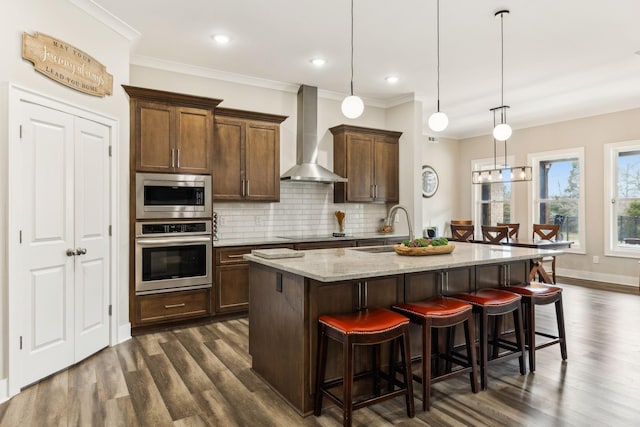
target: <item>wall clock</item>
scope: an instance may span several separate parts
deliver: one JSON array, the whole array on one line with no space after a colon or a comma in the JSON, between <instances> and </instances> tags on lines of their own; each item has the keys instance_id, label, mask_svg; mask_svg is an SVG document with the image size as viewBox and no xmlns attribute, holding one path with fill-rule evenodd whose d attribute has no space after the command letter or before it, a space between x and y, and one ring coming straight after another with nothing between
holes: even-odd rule
<instances>
[{"instance_id":1,"label":"wall clock","mask_svg":"<svg viewBox=\"0 0 640 427\"><path fill-rule=\"evenodd\" d=\"M437 173L431 166L425 165L422 168L422 193L423 197L428 198L433 196L436 192L438 188L439 184L439 179Z\"/></svg>"}]
</instances>

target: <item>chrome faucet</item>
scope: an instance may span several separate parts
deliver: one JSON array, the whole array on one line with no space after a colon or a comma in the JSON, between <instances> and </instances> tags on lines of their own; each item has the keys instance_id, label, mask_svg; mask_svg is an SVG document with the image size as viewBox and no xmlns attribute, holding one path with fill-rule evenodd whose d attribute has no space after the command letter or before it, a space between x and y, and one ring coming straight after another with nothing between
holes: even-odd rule
<instances>
[{"instance_id":1,"label":"chrome faucet","mask_svg":"<svg viewBox=\"0 0 640 427\"><path fill-rule=\"evenodd\" d=\"M384 225L387 226L391 226L392 219L398 209L399 209L405 212L408 225L409 233L409 239L410 241L414 240L414 235L412 222L408 210L404 206L400 205L395 205L390 208L386 219Z\"/></svg>"}]
</instances>

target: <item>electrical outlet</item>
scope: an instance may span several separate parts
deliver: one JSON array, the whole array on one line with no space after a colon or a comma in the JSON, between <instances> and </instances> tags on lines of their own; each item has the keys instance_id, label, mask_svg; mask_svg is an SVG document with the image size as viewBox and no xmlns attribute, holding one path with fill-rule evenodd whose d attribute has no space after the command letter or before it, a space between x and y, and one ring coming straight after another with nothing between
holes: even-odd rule
<instances>
[{"instance_id":1,"label":"electrical outlet","mask_svg":"<svg viewBox=\"0 0 640 427\"><path fill-rule=\"evenodd\" d=\"M599 256L593 256L593 262L594 264L598 264L599 262Z\"/></svg>"}]
</instances>

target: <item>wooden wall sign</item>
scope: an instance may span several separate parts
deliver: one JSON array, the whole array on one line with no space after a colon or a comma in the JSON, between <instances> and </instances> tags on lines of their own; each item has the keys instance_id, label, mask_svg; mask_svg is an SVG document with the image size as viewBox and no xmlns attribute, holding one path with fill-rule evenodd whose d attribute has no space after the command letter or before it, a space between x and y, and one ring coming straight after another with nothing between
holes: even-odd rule
<instances>
[{"instance_id":1,"label":"wooden wall sign","mask_svg":"<svg viewBox=\"0 0 640 427\"><path fill-rule=\"evenodd\" d=\"M83 51L69 44L47 35L36 32L34 37L24 31L22 57L32 62L36 70L55 81L74 89L88 94L101 97L112 94L113 76L107 72L105 66Z\"/></svg>"}]
</instances>

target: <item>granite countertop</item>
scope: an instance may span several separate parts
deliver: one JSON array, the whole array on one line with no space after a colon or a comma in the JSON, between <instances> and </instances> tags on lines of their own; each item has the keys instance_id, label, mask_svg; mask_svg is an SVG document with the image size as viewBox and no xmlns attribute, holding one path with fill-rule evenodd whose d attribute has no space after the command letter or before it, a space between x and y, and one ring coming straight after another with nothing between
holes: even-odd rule
<instances>
[{"instance_id":1,"label":"granite countertop","mask_svg":"<svg viewBox=\"0 0 640 427\"><path fill-rule=\"evenodd\" d=\"M375 239L396 238L407 238L407 233L386 233L371 232L367 233L359 233L342 237L322 236L275 236L251 238L222 239L213 241L213 247L219 247L254 245L283 244L291 243L332 241L355 240Z\"/></svg>"},{"instance_id":2,"label":"granite countertop","mask_svg":"<svg viewBox=\"0 0 640 427\"><path fill-rule=\"evenodd\" d=\"M564 252L560 250L547 250L456 242L453 253L427 256L401 256L393 252L366 252L376 247L348 248L308 250L303 257L282 259L267 259L258 257L254 255L245 255L245 259L283 271L299 275L323 282L330 282L426 271L493 263L501 261L507 262L537 258L548 255L559 255Z\"/></svg>"}]
</instances>

